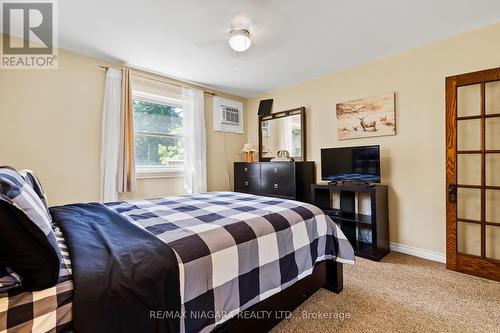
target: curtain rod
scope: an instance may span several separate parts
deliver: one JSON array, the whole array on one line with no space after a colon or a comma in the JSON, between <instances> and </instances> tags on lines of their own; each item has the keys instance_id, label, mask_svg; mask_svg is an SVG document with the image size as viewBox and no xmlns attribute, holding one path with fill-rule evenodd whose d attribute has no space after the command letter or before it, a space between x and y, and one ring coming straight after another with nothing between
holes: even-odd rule
<instances>
[{"instance_id":1,"label":"curtain rod","mask_svg":"<svg viewBox=\"0 0 500 333\"><path fill-rule=\"evenodd\" d=\"M155 81L166 84L182 88L185 88L185 86L178 84L168 82L161 80L135 74L130 74L137 77L138 77ZM202 90L204 93L212 96L218 96L214 93L210 92L203 90ZM113 67L99 65L98 67L102 68L106 70Z\"/></svg>"}]
</instances>

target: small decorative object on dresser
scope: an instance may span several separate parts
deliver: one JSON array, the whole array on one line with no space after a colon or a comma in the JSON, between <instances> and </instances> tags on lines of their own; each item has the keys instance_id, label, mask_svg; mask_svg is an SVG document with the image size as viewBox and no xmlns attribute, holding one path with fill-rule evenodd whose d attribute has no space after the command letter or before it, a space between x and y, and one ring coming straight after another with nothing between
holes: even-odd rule
<instances>
[{"instance_id":1,"label":"small decorative object on dresser","mask_svg":"<svg viewBox=\"0 0 500 333\"><path fill-rule=\"evenodd\" d=\"M246 154L246 162L253 162L254 160L254 154L257 150L254 145L250 143L246 143L243 147L241 151L241 152Z\"/></svg>"},{"instance_id":2,"label":"small decorative object on dresser","mask_svg":"<svg viewBox=\"0 0 500 333\"><path fill-rule=\"evenodd\" d=\"M272 162L285 161L289 162L293 162L294 160L290 155L290 153L286 150L280 150L276 152L276 157L272 158L271 161Z\"/></svg>"},{"instance_id":3,"label":"small decorative object on dresser","mask_svg":"<svg viewBox=\"0 0 500 333\"><path fill-rule=\"evenodd\" d=\"M241 192L267 196L277 197L305 202L310 202L311 186L315 181L315 166L314 162L256 162L252 163L242 162L236 162L234 165L234 188L236 192Z\"/></svg>"}]
</instances>

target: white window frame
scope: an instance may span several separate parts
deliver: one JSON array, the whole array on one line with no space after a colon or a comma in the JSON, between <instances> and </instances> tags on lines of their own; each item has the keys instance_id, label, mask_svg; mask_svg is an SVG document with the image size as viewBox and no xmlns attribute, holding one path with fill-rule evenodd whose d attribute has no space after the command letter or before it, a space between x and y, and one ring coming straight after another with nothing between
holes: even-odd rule
<instances>
[{"instance_id":1,"label":"white window frame","mask_svg":"<svg viewBox=\"0 0 500 333\"><path fill-rule=\"evenodd\" d=\"M160 178L183 177L184 173L184 167L171 167L167 166L163 167L136 167L136 174L138 179L147 178ZM132 93L132 100L136 100L149 103L180 108L184 108L181 100L165 96L147 93L145 92L134 90ZM148 136L147 135L158 137L172 137L184 139L183 134L169 134L153 132L142 132L134 130L134 136L137 134Z\"/></svg>"}]
</instances>

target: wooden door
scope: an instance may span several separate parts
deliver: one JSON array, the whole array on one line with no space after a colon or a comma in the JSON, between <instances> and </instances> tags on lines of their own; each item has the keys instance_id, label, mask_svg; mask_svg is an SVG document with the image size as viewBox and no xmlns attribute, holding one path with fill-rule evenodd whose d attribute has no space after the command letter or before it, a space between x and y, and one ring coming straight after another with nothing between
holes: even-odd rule
<instances>
[{"instance_id":1,"label":"wooden door","mask_svg":"<svg viewBox=\"0 0 500 333\"><path fill-rule=\"evenodd\" d=\"M447 241L446 252L448 269L500 281L500 68L448 77L446 81L446 167L447 205Z\"/></svg>"}]
</instances>

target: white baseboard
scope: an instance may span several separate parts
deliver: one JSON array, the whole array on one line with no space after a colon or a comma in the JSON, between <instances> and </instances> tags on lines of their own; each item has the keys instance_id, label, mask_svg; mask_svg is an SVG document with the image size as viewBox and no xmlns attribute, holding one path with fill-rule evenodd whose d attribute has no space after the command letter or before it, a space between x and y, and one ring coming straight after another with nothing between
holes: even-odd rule
<instances>
[{"instance_id":1,"label":"white baseboard","mask_svg":"<svg viewBox=\"0 0 500 333\"><path fill-rule=\"evenodd\" d=\"M418 248L401 244L390 242L390 250L426 259L443 263L446 263L446 257L444 253L428 250Z\"/></svg>"}]
</instances>

